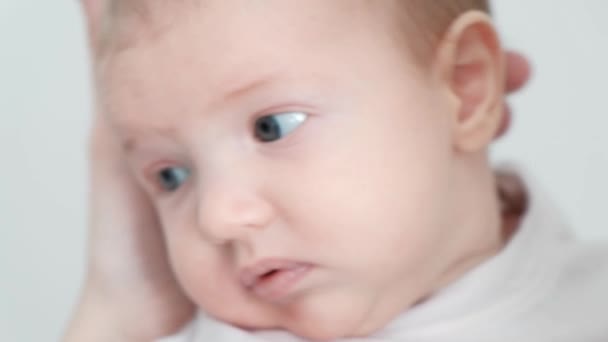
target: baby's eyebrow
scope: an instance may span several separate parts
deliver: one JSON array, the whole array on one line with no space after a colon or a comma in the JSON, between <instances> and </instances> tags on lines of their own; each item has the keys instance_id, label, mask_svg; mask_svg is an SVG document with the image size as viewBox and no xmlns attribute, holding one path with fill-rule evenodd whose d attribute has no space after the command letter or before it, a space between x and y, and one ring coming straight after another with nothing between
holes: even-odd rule
<instances>
[{"instance_id":1,"label":"baby's eyebrow","mask_svg":"<svg viewBox=\"0 0 608 342\"><path fill-rule=\"evenodd\" d=\"M276 71L272 72L266 73L260 76L242 81L243 77L239 77L239 80L228 83L229 85L224 88L228 89L222 92L223 95L219 96L222 102L227 102L233 99L241 97L257 89L269 84L274 83L278 81L282 78L282 73Z\"/></svg>"},{"instance_id":2,"label":"baby's eyebrow","mask_svg":"<svg viewBox=\"0 0 608 342\"><path fill-rule=\"evenodd\" d=\"M126 130L125 134L123 134L119 137L121 146L126 154L132 154L136 152L141 146L141 136L146 135L151 135L155 136L160 137L167 140L175 141L175 131L171 128L152 128L148 131L147 129L146 133L140 132L138 133L139 130Z\"/></svg>"}]
</instances>

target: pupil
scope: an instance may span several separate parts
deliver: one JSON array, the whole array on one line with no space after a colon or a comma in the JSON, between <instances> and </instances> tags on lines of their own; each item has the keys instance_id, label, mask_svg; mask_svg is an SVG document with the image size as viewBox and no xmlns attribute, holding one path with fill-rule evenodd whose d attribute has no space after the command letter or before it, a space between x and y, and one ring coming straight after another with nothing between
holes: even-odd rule
<instances>
[{"instance_id":1,"label":"pupil","mask_svg":"<svg viewBox=\"0 0 608 342\"><path fill-rule=\"evenodd\" d=\"M163 170L160 175L163 183L166 189L173 190L176 186L175 180L170 170Z\"/></svg>"},{"instance_id":2,"label":"pupil","mask_svg":"<svg viewBox=\"0 0 608 342\"><path fill-rule=\"evenodd\" d=\"M272 116L267 116L259 119L256 123L256 137L262 141L267 142L274 141L280 139L281 131L278 121Z\"/></svg>"},{"instance_id":3,"label":"pupil","mask_svg":"<svg viewBox=\"0 0 608 342\"><path fill-rule=\"evenodd\" d=\"M264 122L261 123L261 128L264 133L268 133L270 130L270 125L268 123Z\"/></svg>"}]
</instances>

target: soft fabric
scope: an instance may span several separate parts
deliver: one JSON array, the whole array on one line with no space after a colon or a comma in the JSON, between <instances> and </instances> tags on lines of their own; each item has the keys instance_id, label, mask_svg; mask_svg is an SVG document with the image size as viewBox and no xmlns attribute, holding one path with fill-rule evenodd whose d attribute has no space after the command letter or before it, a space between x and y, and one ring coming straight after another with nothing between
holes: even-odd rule
<instances>
[{"instance_id":1,"label":"soft fabric","mask_svg":"<svg viewBox=\"0 0 608 342\"><path fill-rule=\"evenodd\" d=\"M528 192L528 208L519 228L506 247L496 256L488 260L424 303L403 313L381 331L367 338L345 339L340 341L466 342L608 342L608 244L594 244L578 242L571 233L559 211L531 177L521 174ZM273 331L247 332L215 320L200 312L195 319L174 336L163 339L158 342L200 342L204 341L225 342L235 341L250 342L262 341L279 342L295 342L303 340L283 331Z\"/></svg>"}]
</instances>

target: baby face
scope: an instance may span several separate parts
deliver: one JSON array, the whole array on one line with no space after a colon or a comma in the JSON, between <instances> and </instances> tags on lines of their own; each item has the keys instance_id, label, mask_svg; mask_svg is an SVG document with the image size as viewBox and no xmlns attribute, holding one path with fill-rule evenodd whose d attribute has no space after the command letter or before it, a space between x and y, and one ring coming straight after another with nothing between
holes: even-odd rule
<instances>
[{"instance_id":1,"label":"baby face","mask_svg":"<svg viewBox=\"0 0 608 342\"><path fill-rule=\"evenodd\" d=\"M401 312L427 296L443 279L453 261L449 256L457 237L451 225L455 200L451 191L453 160L450 133L449 99L440 91L434 78L416 65L404 48L396 43L389 11L365 1L267 1L207 1L206 5L167 13L175 16L161 34L146 36L108 60L101 74L102 99L119 136L124 140L128 160L138 181L148 191L160 215L173 269L184 290L200 308L224 321L249 329L282 328L312 339L365 335L377 330Z\"/></svg>"}]
</instances>

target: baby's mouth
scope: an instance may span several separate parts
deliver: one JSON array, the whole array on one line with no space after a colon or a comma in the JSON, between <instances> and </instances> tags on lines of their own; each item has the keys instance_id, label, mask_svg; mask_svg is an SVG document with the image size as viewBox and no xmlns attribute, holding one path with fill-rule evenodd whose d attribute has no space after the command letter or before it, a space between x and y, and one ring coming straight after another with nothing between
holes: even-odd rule
<instances>
[{"instance_id":1,"label":"baby's mouth","mask_svg":"<svg viewBox=\"0 0 608 342\"><path fill-rule=\"evenodd\" d=\"M314 267L310 264L282 259L264 259L249 266L242 269L239 274L240 281L243 287L258 297L271 302L278 302L284 299L295 290L295 285Z\"/></svg>"}]
</instances>

